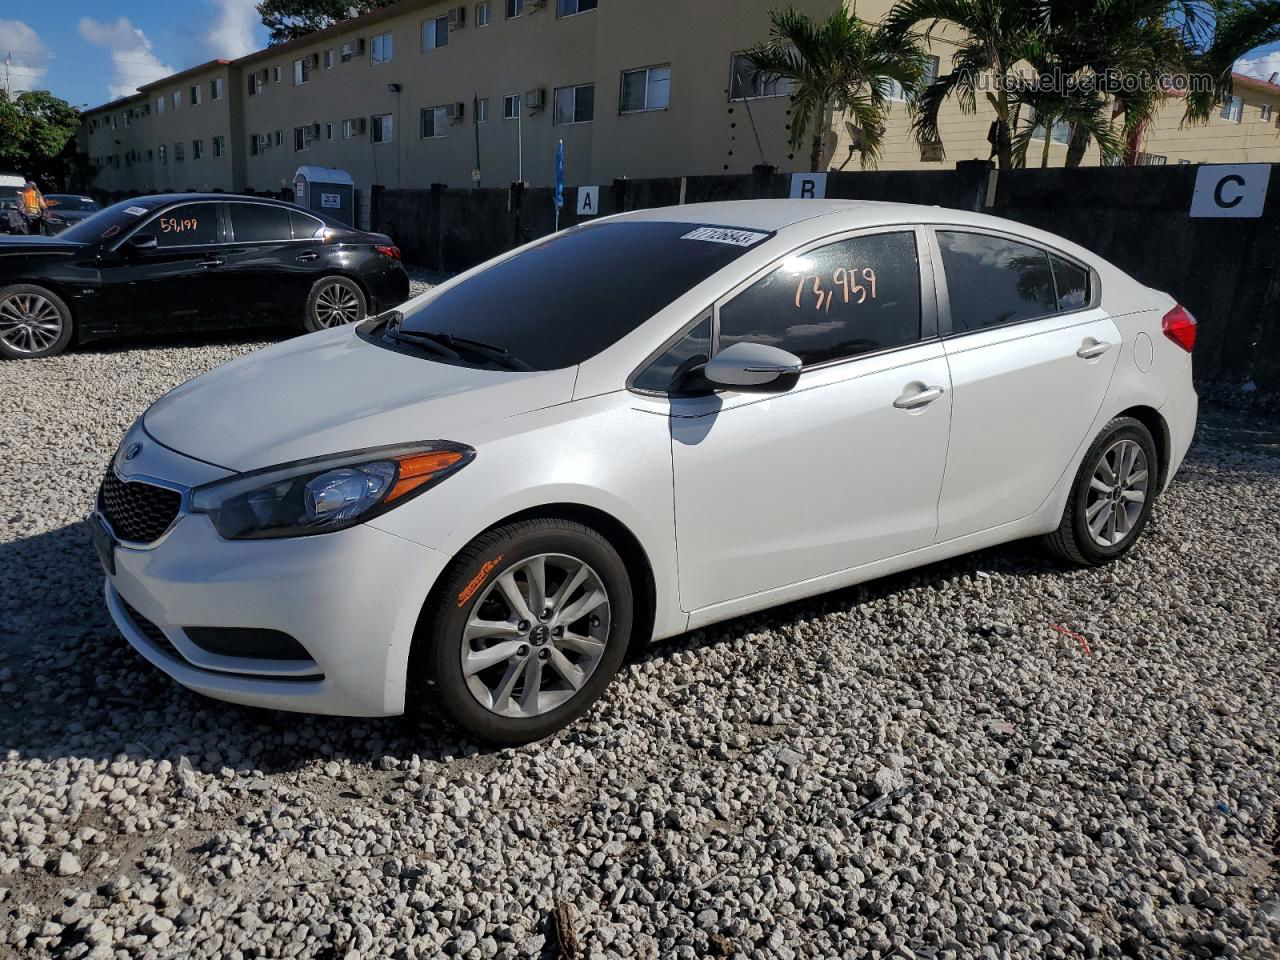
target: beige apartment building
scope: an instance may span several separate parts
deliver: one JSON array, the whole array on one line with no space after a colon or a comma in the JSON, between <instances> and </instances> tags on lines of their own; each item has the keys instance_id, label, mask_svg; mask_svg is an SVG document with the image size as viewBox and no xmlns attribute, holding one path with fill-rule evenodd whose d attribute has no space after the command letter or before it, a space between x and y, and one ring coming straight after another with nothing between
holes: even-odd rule
<instances>
[{"instance_id":1,"label":"beige apartment building","mask_svg":"<svg viewBox=\"0 0 1280 960\"><path fill-rule=\"evenodd\" d=\"M462 3L404 0L332 28L231 61L215 60L139 89L139 94L86 112L80 138L96 169L94 187L109 191L197 190L277 191L289 186L299 165L338 167L351 174L357 187L502 186L518 179L540 186L552 183L557 140L564 140L568 184L606 184L615 179L747 172L762 162L786 172L808 169L808 150L788 147L790 105L785 84L766 82L747 65L741 53L768 35L771 0L485 0ZM1236 97L1207 127L1181 127L1179 104L1170 104L1143 144L1149 162L1280 161L1279 86L1238 77ZM960 160L989 157L989 109L967 114L948 102L941 123L945 157L915 142L905 102L892 108L880 169L947 169ZM835 117L826 152L831 169L858 169L861 162L842 119ZM950 70L955 36L943 30L929 44L937 72ZM825 17L841 0L793 0L795 6L815 17ZM856 10L867 21L883 19L893 0L865 0ZM1062 165L1069 130L1051 130L1049 163ZM1098 163L1096 148L1085 162Z\"/></svg>"}]
</instances>

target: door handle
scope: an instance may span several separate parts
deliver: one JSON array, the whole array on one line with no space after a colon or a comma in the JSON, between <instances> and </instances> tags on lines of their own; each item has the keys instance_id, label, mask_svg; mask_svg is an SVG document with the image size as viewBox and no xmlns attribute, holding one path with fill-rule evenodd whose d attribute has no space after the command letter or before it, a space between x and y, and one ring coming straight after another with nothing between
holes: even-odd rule
<instances>
[{"instance_id":1,"label":"door handle","mask_svg":"<svg viewBox=\"0 0 1280 960\"><path fill-rule=\"evenodd\" d=\"M214 267L223 265L225 261L222 259L213 257L198 262L198 265L205 267Z\"/></svg>"},{"instance_id":2,"label":"door handle","mask_svg":"<svg viewBox=\"0 0 1280 960\"><path fill-rule=\"evenodd\" d=\"M309 251L298 256L295 259L300 262L308 262L317 260L319 258L319 254L313 251Z\"/></svg>"},{"instance_id":3,"label":"door handle","mask_svg":"<svg viewBox=\"0 0 1280 960\"><path fill-rule=\"evenodd\" d=\"M1099 341L1087 338L1076 352L1077 357L1084 359L1094 359L1103 355L1111 348L1112 344L1108 342Z\"/></svg>"},{"instance_id":4,"label":"door handle","mask_svg":"<svg viewBox=\"0 0 1280 960\"><path fill-rule=\"evenodd\" d=\"M945 392L941 386L932 386L914 390L910 389L895 400L893 404L895 408L911 410L923 407L940 398Z\"/></svg>"}]
</instances>

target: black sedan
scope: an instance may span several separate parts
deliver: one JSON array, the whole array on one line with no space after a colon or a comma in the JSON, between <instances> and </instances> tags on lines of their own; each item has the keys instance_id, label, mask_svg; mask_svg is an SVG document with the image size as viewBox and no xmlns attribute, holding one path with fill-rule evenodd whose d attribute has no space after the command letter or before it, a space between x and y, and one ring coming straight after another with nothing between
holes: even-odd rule
<instances>
[{"instance_id":1,"label":"black sedan","mask_svg":"<svg viewBox=\"0 0 1280 960\"><path fill-rule=\"evenodd\" d=\"M398 249L386 235L355 230L333 219L287 203L260 198L219 194L179 194L142 197L119 202L53 236L0 237L0 356L35 359L58 354L73 341L80 343L112 336L296 322L309 331L349 323L404 302L408 295L408 280Z\"/></svg>"},{"instance_id":2,"label":"black sedan","mask_svg":"<svg viewBox=\"0 0 1280 960\"><path fill-rule=\"evenodd\" d=\"M45 194L44 198L47 206L47 210L44 218L47 231L57 233L76 223L88 218L103 208L90 197L74 194Z\"/></svg>"}]
</instances>

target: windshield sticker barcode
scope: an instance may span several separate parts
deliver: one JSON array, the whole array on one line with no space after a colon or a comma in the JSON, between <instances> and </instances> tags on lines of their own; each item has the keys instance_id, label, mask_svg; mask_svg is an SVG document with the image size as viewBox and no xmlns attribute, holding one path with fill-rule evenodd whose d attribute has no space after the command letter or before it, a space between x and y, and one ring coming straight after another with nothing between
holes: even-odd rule
<instances>
[{"instance_id":1,"label":"windshield sticker barcode","mask_svg":"<svg viewBox=\"0 0 1280 960\"><path fill-rule=\"evenodd\" d=\"M742 246L751 246L768 237L768 233L713 227L700 227L684 235L681 239L698 240Z\"/></svg>"}]
</instances>

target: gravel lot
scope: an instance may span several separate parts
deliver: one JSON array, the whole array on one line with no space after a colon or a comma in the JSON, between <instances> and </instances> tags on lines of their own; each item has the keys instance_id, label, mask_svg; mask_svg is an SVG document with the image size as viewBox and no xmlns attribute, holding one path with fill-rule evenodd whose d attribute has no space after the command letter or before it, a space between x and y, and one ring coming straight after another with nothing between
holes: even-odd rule
<instances>
[{"instance_id":1,"label":"gravel lot","mask_svg":"<svg viewBox=\"0 0 1280 960\"><path fill-rule=\"evenodd\" d=\"M136 656L109 626L84 521L106 461L127 424L168 387L262 344L204 341L90 348L50 361L0 364L0 585L0 956L43 957L823 957L1277 957L1280 953L1280 632L1275 601L1280 592L1280 427L1208 407L1200 439L1137 551L1103 571L1064 569L1027 544L1006 547L687 635L636 654L599 707L564 735L526 748L487 752L428 721L347 721L240 709L183 691Z\"/></svg>"}]
</instances>

